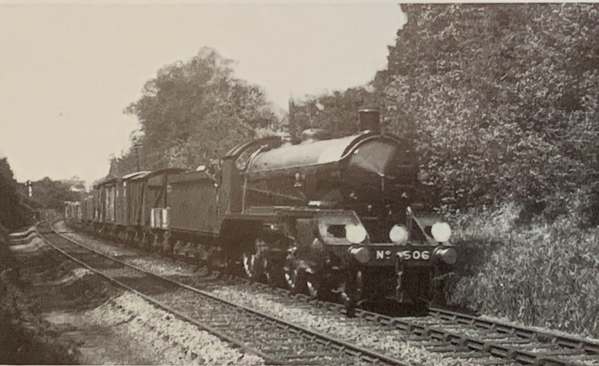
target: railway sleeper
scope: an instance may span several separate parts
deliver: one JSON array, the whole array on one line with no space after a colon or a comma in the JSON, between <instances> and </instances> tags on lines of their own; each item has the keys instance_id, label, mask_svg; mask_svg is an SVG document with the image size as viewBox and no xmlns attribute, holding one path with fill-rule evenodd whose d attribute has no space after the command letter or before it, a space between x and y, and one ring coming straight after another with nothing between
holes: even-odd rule
<instances>
[{"instance_id":1,"label":"railway sleeper","mask_svg":"<svg viewBox=\"0 0 599 366\"><path fill-rule=\"evenodd\" d=\"M426 326L439 326L454 325L455 327L456 323L453 321L440 321L437 319L419 319L414 320L409 321L415 325Z\"/></svg>"},{"instance_id":2,"label":"railway sleeper","mask_svg":"<svg viewBox=\"0 0 599 366\"><path fill-rule=\"evenodd\" d=\"M412 335L406 338L407 341L419 342L430 341L430 338L425 336L419 335Z\"/></svg>"},{"instance_id":3,"label":"railway sleeper","mask_svg":"<svg viewBox=\"0 0 599 366\"><path fill-rule=\"evenodd\" d=\"M306 365L321 365L322 363L323 362L316 361L312 361L308 362L304 360L289 361L287 360L278 364L283 365L299 365L297 366Z\"/></svg>"},{"instance_id":4,"label":"railway sleeper","mask_svg":"<svg viewBox=\"0 0 599 366\"><path fill-rule=\"evenodd\" d=\"M274 347L261 347L260 350L265 353L271 354L275 354L282 351L282 350L287 351L295 351L297 355L298 348L300 351L304 345L310 344L310 342L305 343L299 343L291 345L287 345ZM317 344L314 344L314 352L319 354L322 352L324 356L331 356L330 350Z\"/></svg>"},{"instance_id":5,"label":"railway sleeper","mask_svg":"<svg viewBox=\"0 0 599 366\"><path fill-rule=\"evenodd\" d=\"M219 328L226 329L230 329L232 324L230 323L218 322L216 323L209 323L209 326L213 328Z\"/></svg>"},{"instance_id":6,"label":"railway sleeper","mask_svg":"<svg viewBox=\"0 0 599 366\"><path fill-rule=\"evenodd\" d=\"M526 346L527 348L540 347L541 347L547 344L545 344L532 342L531 340L519 339L508 339L508 340L500 342L493 342L496 344L506 347L511 347L518 348L522 346Z\"/></svg>"},{"instance_id":7,"label":"railway sleeper","mask_svg":"<svg viewBox=\"0 0 599 366\"><path fill-rule=\"evenodd\" d=\"M500 342L504 340L507 341L507 340L514 339L512 335L510 335L502 333L492 333L488 334L485 334L484 337L485 340L491 340L496 342Z\"/></svg>"},{"instance_id":8,"label":"railway sleeper","mask_svg":"<svg viewBox=\"0 0 599 366\"><path fill-rule=\"evenodd\" d=\"M446 346L442 346L427 348L427 351L431 352L440 353L445 353L449 352L453 353L462 352L466 352L470 351L471 352L467 347L463 346L450 346L444 345Z\"/></svg>"},{"instance_id":9,"label":"railway sleeper","mask_svg":"<svg viewBox=\"0 0 599 366\"><path fill-rule=\"evenodd\" d=\"M447 342L443 341L433 341L430 340L426 341L418 342L417 346L421 346L426 348L431 347L447 346Z\"/></svg>"},{"instance_id":10,"label":"railway sleeper","mask_svg":"<svg viewBox=\"0 0 599 366\"><path fill-rule=\"evenodd\" d=\"M558 356L574 356L581 355L583 354L581 350L573 349L558 348L560 349L550 350L539 352L539 356L541 357Z\"/></svg>"},{"instance_id":11,"label":"railway sleeper","mask_svg":"<svg viewBox=\"0 0 599 366\"><path fill-rule=\"evenodd\" d=\"M481 360L477 360L478 364L479 365L483 366L502 365L509 365L514 364L513 361L505 359L493 358L489 358L489 359L485 361Z\"/></svg>"},{"instance_id":12,"label":"railway sleeper","mask_svg":"<svg viewBox=\"0 0 599 366\"><path fill-rule=\"evenodd\" d=\"M583 354L581 355L577 355L567 356L563 358L566 362L585 362L594 361L599 364L599 357L596 355L589 355Z\"/></svg>"},{"instance_id":13,"label":"railway sleeper","mask_svg":"<svg viewBox=\"0 0 599 366\"><path fill-rule=\"evenodd\" d=\"M479 352L468 349L463 351L459 351L452 353L446 354L441 357L445 358L469 358L474 359L489 358L489 355L485 353Z\"/></svg>"},{"instance_id":14,"label":"railway sleeper","mask_svg":"<svg viewBox=\"0 0 599 366\"><path fill-rule=\"evenodd\" d=\"M246 342L249 344L258 344L264 341L273 341L273 335L271 334L264 334L260 335L256 334L252 334L250 339ZM248 336L250 336L249 333Z\"/></svg>"},{"instance_id":15,"label":"railway sleeper","mask_svg":"<svg viewBox=\"0 0 599 366\"><path fill-rule=\"evenodd\" d=\"M332 356L328 353L323 352L321 353L303 353L301 354L289 352L290 353L283 353L277 352L277 357L279 357L283 358L287 360L312 359L328 357Z\"/></svg>"}]
</instances>

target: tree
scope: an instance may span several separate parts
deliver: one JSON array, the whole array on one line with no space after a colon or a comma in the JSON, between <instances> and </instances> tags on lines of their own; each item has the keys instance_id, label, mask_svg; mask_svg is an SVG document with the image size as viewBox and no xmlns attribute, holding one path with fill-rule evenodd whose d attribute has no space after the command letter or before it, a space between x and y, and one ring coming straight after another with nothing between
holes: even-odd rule
<instances>
[{"instance_id":1,"label":"tree","mask_svg":"<svg viewBox=\"0 0 599 366\"><path fill-rule=\"evenodd\" d=\"M25 207L21 203L21 198L17 189L17 183L14 178L13 173L8 162L7 158L0 158L0 225L12 230L16 229L28 223L32 213L27 211Z\"/></svg>"},{"instance_id":2,"label":"tree","mask_svg":"<svg viewBox=\"0 0 599 366\"><path fill-rule=\"evenodd\" d=\"M355 87L340 91L336 91L316 96L309 96L300 101L291 100L289 109L290 121L289 131L292 136L297 139L300 137L302 131L309 128L321 128L327 130L332 137L336 137L345 136L357 132L359 128L358 123L358 109L366 107L378 107L373 92L366 87Z\"/></svg>"},{"instance_id":3,"label":"tree","mask_svg":"<svg viewBox=\"0 0 599 366\"><path fill-rule=\"evenodd\" d=\"M221 156L233 146L254 136L257 129L269 128L275 125L277 120L268 102L262 89L234 76L231 61L222 57L215 50L204 48L188 62L179 62L166 66L159 70L156 76L145 84L141 98L127 107L126 112L137 116L141 125L140 131L132 139L132 147L117 163L126 164L127 168L113 170L128 171L140 161L144 169L154 169L167 166L176 166L193 168L203 161Z\"/></svg>"},{"instance_id":4,"label":"tree","mask_svg":"<svg viewBox=\"0 0 599 366\"><path fill-rule=\"evenodd\" d=\"M395 133L400 134L414 130L423 170L428 181L440 189L442 196L452 200L458 206L478 205L503 200L523 201L532 209L564 206L561 197L576 193L581 187L591 193L589 182L594 181L598 171L596 140L599 134L596 96L599 90L599 42L594 35L599 29L599 5L593 4L420 5L401 5L409 20L398 33L396 44L390 48L387 69L377 74L374 81L376 93L384 98L385 117Z\"/></svg>"},{"instance_id":5,"label":"tree","mask_svg":"<svg viewBox=\"0 0 599 366\"><path fill-rule=\"evenodd\" d=\"M40 180L32 182L32 191L33 195L32 199L38 204L45 208L54 209L59 212L63 212L65 201L79 201L84 193L84 192L72 189L73 187L69 182L55 181L47 177Z\"/></svg>"}]
</instances>

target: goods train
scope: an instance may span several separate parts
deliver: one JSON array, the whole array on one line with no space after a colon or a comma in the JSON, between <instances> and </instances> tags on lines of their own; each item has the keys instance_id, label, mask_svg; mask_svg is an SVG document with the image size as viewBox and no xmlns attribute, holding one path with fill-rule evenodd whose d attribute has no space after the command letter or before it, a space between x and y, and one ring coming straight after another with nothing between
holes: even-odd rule
<instances>
[{"instance_id":1,"label":"goods train","mask_svg":"<svg viewBox=\"0 0 599 366\"><path fill-rule=\"evenodd\" d=\"M172 168L153 171L142 171L119 177L108 177L93 187L92 194L81 201L67 204L67 218L98 233L172 253L186 253L213 268L238 272L253 280L286 286L296 292L304 292L315 297L338 296L350 314L359 303L370 300L390 299L403 304L425 305L441 294L444 280L452 271L457 258L456 250L449 242L451 230L448 224L433 216L417 214L412 205L418 187L417 158L410 141L380 132L378 110L360 110L360 133L342 138L329 138L323 130L311 129L303 132L301 142L293 144L278 137L263 138L234 147L218 162L190 171Z\"/></svg>"}]
</instances>

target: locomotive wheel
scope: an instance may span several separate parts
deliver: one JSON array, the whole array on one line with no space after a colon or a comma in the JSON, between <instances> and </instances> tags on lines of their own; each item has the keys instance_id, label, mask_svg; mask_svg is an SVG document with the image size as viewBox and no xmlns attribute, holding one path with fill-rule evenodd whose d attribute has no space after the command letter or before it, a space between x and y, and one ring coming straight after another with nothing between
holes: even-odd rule
<instances>
[{"instance_id":1,"label":"locomotive wheel","mask_svg":"<svg viewBox=\"0 0 599 366\"><path fill-rule=\"evenodd\" d=\"M361 270L359 270L355 272L348 273L348 278L342 281L339 286L337 292L339 293L340 301L343 303L348 317L355 317L355 309L358 302L361 298L363 293L363 284L364 286L363 274Z\"/></svg>"},{"instance_id":2,"label":"locomotive wheel","mask_svg":"<svg viewBox=\"0 0 599 366\"><path fill-rule=\"evenodd\" d=\"M242 263L244 271L246 275L250 280L255 281L260 281L264 276L264 274L267 263L262 253L262 248L267 244L260 238L256 238L254 244L246 247L242 253Z\"/></svg>"},{"instance_id":3,"label":"locomotive wheel","mask_svg":"<svg viewBox=\"0 0 599 366\"><path fill-rule=\"evenodd\" d=\"M267 258L265 263L264 272L265 279L268 284L275 287L280 287L284 286L284 276L282 267L280 261L274 261Z\"/></svg>"},{"instance_id":4,"label":"locomotive wheel","mask_svg":"<svg viewBox=\"0 0 599 366\"><path fill-rule=\"evenodd\" d=\"M292 252L288 257L285 265L283 269L285 282L288 288L295 293L306 293L312 298L318 298L322 296L324 287L320 274L312 272L308 270L309 266L302 260L298 260Z\"/></svg>"},{"instance_id":5,"label":"locomotive wheel","mask_svg":"<svg viewBox=\"0 0 599 366\"><path fill-rule=\"evenodd\" d=\"M324 294L324 288L322 279L317 275L319 274L306 273L305 280L305 284L306 290L309 296L314 299L321 298Z\"/></svg>"},{"instance_id":6,"label":"locomotive wheel","mask_svg":"<svg viewBox=\"0 0 599 366\"><path fill-rule=\"evenodd\" d=\"M288 288L294 293L299 293L303 291L305 283L304 274L304 270L295 263L291 265L288 263L284 268L284 274L285 282Z\"/></svg>"},{"instance_id":7,"label":"locomotive wheel","mask_svg":"<svg viewBox=\"0 0 599 366\"><path fill-rule=\"evenodd\" d=\"M305 291L306 285L306 273L302 261L297 258L295 254L296 252L296 248L291 248L287 256L285 263L283 267L283 275L285 282L286 286L294 293L300 293Z\"/></svg>"}]
</instances>

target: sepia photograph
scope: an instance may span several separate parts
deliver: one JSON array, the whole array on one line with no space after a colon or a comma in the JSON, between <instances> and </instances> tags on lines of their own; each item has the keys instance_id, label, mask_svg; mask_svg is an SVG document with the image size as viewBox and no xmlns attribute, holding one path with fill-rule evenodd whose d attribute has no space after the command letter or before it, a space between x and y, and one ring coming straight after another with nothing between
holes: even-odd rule
<instances>
[{"instance_id":1,"label":"sepia photograph","mask_svg":"<svg viewBox=\"0 0 599 366\"><path fill-rule=\"evenodd\" d=\"M490 365L599 366L599 2L481 2L372 0L0 0L0 365L322 365L467 366Z\"/></svg>"}]
</instances>

